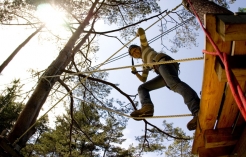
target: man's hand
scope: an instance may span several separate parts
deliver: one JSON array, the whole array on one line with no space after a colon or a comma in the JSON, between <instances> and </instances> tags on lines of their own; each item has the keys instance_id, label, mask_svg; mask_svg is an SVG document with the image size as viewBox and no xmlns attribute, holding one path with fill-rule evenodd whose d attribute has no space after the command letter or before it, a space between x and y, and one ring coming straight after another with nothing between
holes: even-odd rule
<instances>
[{"instance_id":1,"label":"man's hand","mask_svg":"<svg viewBox=\"0 0 246 157\"><path fill-rule=\"evenodd\" d=\"M131 70L132 74L137 74L138 73L135 67L133 67L131 68L132 72Z\"/></svg>"}]
</instances>

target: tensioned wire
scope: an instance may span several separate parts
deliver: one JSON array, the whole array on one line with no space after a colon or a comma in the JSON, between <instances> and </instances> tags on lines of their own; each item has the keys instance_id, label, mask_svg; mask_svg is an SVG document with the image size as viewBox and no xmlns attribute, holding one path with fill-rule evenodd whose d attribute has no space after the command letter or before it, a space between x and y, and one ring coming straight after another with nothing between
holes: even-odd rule
<instances>
[{"instance_id":1,"label":"tensioned wire","mask_svg":"<svg viewBox=\"0 0 246 157\"><path fill-rule=\"evenodd\" d=\"M46 115L58 104L68 95L77 87L81 84L79 83L76 85L68 92L59 100L48 110L34 123L18 138L17 138L13 144L14 145L33 127L37 124L36 123ZM138 37L136 35L133 39L128 42L122 47L118 50L102 63L96 68L96 70L100 68L105 63L120 51L130 43ZM166 13L166 15L159 19L147 28L146 27L145 31L147 30L162 19L163 18L169 14L171 12L175 10L182 5L182 3L180 4L176 7L170 11ZM93 71L90 71L88 75L80 81L83 82L91 75L92 75ZM45 77L41 77L44 78L45 80ZM51 77L53 77L52 75Z\"/></svg>"},{"instance_id":2,"label":"tensioned wire","mask_svg":"<svg viewBox=\"0 0 246 157\"><path fill-rule=\"evenodd\" d=\"M149 40L148 43L150 44L155 41L164 36L165 35L166 35L179 27L185 24L196 17L192 16L192 17L180 23L179 23L173 27L164 32ZM120 59L125 57L129 55L128 52L126 52L122 54L111 59L107 62L103 65L105 65ZM97 64L95 67L94 65L94 68L98 66Z\"/></svg>"}]
</instances>

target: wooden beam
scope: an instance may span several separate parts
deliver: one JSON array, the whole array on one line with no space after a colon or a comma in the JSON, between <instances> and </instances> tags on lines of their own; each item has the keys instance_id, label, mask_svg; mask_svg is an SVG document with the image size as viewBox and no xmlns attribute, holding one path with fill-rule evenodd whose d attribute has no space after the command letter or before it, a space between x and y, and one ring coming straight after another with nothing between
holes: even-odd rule
<instances>
[{"instance_id":1,"label":"wooden beam","mask_svg":"<svg viewBox=\"0 0 246 157\"><path fill-rule=\"evenodd\" d=\"M16 151L9 143L4 137L0 136L0 147L4 150L6 150L4 151L10 155L10 156L17 157L24 157L20 154L18 154L20 153Z\"/></svg>"},{"instance_id":2,"label":"wooden beam","mask_svg":"<svg viewBox=\"0 0 246 157\"><path fill-rule=\"evenodd\" d=\"M221 36L224 41L233 41L242 40L246 40L246 14L239 14L237 15L216 15L217 26L216 27L217 31Z\"/></svg>"},{"instance_id":3,"label":"wooden beam","mask_svg":"<svg viewBox=\"0 0 246 157\"><path fill-rule=\"evenodd\" d=\"M214 129L206 130L204 134L205 134L205 148L212 148L221 147L232 146L236 144L239 138L241 133L242 133L242 128L240 127L241 128L236 128L234 131L233 128L228 128L218 129L212 130Z\"/></svg>"},{"instance_id":4,"label":"wooden beam","mask_svg":"<svg viewBox=\"0 0 246 157\"><path fill-rule=\"evenodd\" d=\"M225 82L220 82L215 72L214 67L216 57L212 55L205 54L204 59L204 70L202 88L200 106L199 116L199 120L200 126L199 124L196 130L195 135L195 136L192 148L192 153L194 154L198 154L198 149L199 147L203 147L205 146L204 137L204 131L208 129L213 129L214 126L217 119L218 114L224 90L225 84ZM221 51L229 54L231 49L231 42L224 42L220 36L216 31L216 22L215 15L211 14L206 14L204 18L206 30L207 30L213 40ZM211 44L207 38L206 37L206 41L205 50L212 52L214 52L213 46Z\"/></svg>"},{"instance_id":5,"label":"wooden beam","mask_svg":"<svg viewBox=\"0 0 246 157\"><path fill-rule=\"evenodd\" d=\"M245 121L243 117L240 114L238 118L238 116L239 110L233 96L229 87L225 90L225 96L224 101L222 105L222 111L221 111L219 119L217 123L217 128L221 128L235 126L239 126L243 125ZM244 72L241 76L239 73L241 72L237 72L237 69L241 70L246 68L246 62L245 64L246 56L246 41L233 41L232 44L232 48L231 53L232 57L230 57L229 64L232 65L232 70L235 75L236 73L236 76L240 86L245 93L246 89L245 83L246 79L244 76L246 75ZM217 67L217 72L216 72L220 81L227 81L227 80L224 68L219 61L218 60L216 61ZM220 66L218 71L218 65L220 63L219 67ZM216 70L216 65L215 68Z\"/></svg>"},{"instance_id":6,"label":"wooden beam","mask_svg":"<svg viewBox=\"0 0 246 157\"><path fill-rule=\"evenodd\" d=\"M246 55L238 55L236 56L232 56L228 57L228 63L230 67L230 68L238 81L245 81L246 79ZM216 61L214 68L219 80L219 81L226 82L228 81L226 76L226 72L223 64L217 56L215 63Z\"/></svg>"},{"instance_id":7,"label":"wooden beam","mask_svg":"<svg viewBox=\"0 0 246 157\"><path fill-rule=\"evenodd\" d=\"M233 146L228 146L226 147L211 148L207 148L207 149L204 147L199 148L199 157L223 157L221 156L226 157L228 157L233 150Z\"/></svg>"},{"instance_id":8,"label":"wooden beam","mask_svg":"<svg viewBox=\"0 0 246 157\"><path fill-rule=\"evenodd\" d=\"M246 155L246 128L245 126L243 133L241 135L240 139L235 147L235 149L234 149L232 154L237 156L238 157L245 157Z\"/></svg>"},{"instance_id":9,"label":"wooden beam","mask_svg":"<svg viewBox=\"0 0 246 157\"><path fill-rule=\"evenodd\" d=\"M228 81L227 78L225 70L220 63L216 63L215 66L215 70L218 78L220 82L226 82ZM232 69L232 71L236 77L238 81L242 81L246 80L246 69L234 68L236 69Z\"/></svg>"},{"instance_id":10,"label":"wooden beam","mask_svg":"<svg viewBox=\"0 0 246 157\"><path fill-rule=\"evenodd\" d=\"M222 105L221 106L221 111L218 120L217 124L216 129L224 128L228 127L237 126L239 126L243 124L241 123L237 120L239 112L240 112L233 96L230 88L228 84L227 83L227 87L225 91L225 97ZM243 91L245 92L245 81L240 81L239 84Z\"/></svg>"},{"instance_id":11,"label":"wooden beam","mask_svg":"<svg viewBox=\"0 0 246 157\"><path fill-rule=\"evenodd\" d=\"M233 41L232 46L232 53L231 54L232 56L237 55L246 55L246 41Z\"/></svg>"}]
</instances>

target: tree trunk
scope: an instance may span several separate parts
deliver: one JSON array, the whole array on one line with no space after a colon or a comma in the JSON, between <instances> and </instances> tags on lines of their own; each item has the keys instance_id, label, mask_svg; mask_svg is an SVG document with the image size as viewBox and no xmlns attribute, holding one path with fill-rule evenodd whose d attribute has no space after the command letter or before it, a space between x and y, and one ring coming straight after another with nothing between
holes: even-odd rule
<instances>
[{"instance_id":1,"label":"tree trunk","mask_svg":"<svg viewBox=\"0 0 246 157\"><path fill-rule=\"evenodd\" d=\"M203 24L204 22L204 14L209 13L219 13L232 14L232 12L225 8L221 6L220 6L213 2L208 0L190 0L190 1L196 12L200 18ZM188 2L188 0L183 0L183 3L184 7L192 13L193 13L194 15L193 10Z\"/></svg>"},{"instance_id":2,"label":"tree trunk","mask_svg":"<svg viewBox=\"0 0 246 157\"><path fill-rule=\"evenodd\" d=\"M57 58L55 59L44 73L39 81L39 82L32 95L28 101L25 107L18 118L16 123L8 136L8 140L13 144L18 138L17 146L16 147L20 146L20 149L24 147L27 141L32 135L35 131L34 127L26 133L25 133L36 121L37 117L39 114L41 108L45 102L48 95L49 95L50 91L59 78L58 76L61 75L63 70L64 70L71 60L73 55L72 51L79 48L75 47L76 42L80 37L80 36L83 32L85 27L88 25L90 20L92 19L93 11L99 0L96 0L91 7L89 11L87 16L69 40L65 46L60 52ZM85 42L88 37L89 37L89 33L87 33L87 35L81 40ZM46 77L49 76L56 76L54 75L59 75L56 77Z\"/></svg>"},{"instance_id":3,"label":"tree trunk","mask_svg":"<svg viewBox=\"0 0 246 157\"><path fill-rule=\"evenodd\" d=\"M17 47L11 55L4 61L0 67L0 74L4 69L15 56L21 49L23 47L30 41L32 37L33 37L45 26L43 25L41 26L33 33L21 44Z\"/></svg>"}]
</instances>

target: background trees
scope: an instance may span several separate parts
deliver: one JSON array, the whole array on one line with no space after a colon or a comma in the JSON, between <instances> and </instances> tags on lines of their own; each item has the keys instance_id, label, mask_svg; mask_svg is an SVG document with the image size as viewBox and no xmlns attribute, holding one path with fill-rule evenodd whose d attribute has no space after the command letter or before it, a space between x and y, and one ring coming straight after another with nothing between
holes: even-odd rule
<instances>
[{"instance_id":1,"label":"background trees","mask_svg":"<svg viewBox=\"0 0 246 157\"><path fill-rule=\"evenodd\" d=\"M190 140L183 140L175 139L172 144L169 145L166 152L165 153L166 156L169 157L197 157L197 155L193 155L191 152L192 147L191 144L192 146L192 141ZM191 137L186 135L183 131L182 129L178 128L176 128L177 135L178 134L182 136L182 137L191 138Z\"/></svg>"},{"instance_id":2,"label":"background trees","mask_svg":"<svg viewBox=\"0 0 246 157\"><path fill-rule=\"evenodd\" d=\"M1 135L4 135L13 127L14 123L17 119L22 108L23 108L23 104L19 103L16 102L16 100L20 91L19 86L19 80L15 80L12 85L11 87L7 87L4 91L2 91L0 98L0 129Z\"/></svg>"},{"instance_id":3,"label":"background trees","mask_svg":"<svg viewBox=\"0 0 246 157\"><path fill-rule=\"evenodd\" d=\"M46 25L38 35L39 39L45 39L57 45L59 51L55 52L54 61L48 64L44 70L37 71L33 71L33 75L36 79L37 85L31 93L25 96L28 100L14 127L8 135L9 141L18 145L22 148L38 128L33 127L18 141L15 140L24 134L25 131L35 124L40 111L44 104L47 106L51 104L62 103L70 105L65 121L61 118L62 125L55 128L65 132L63 136L68 135L68 130L61 130L63 125L69 127L69 144L65 143L69 148L64 148L64 152L69 153L73 153L72 146L73 139L77 139L76 124L74 120L78 109L83 103L88 105L95 104L104 107L108 107L114 110L129 113L135 106L134 98L120 89L116 85L106 81L107 77L107 73L91 73L89 72L98 68L92 66L92 62L99 49L97 38L99 36L113 37L123 43L119 38L129 39L134 33L138 24L157 15L158 17L165 16L161 21L161 25L160 29L162 33L168 33L169 28L177 25L188 19L193 15L187 11L180 5L171 12L167 12L155 1L142 0L142 1L74 1L51 1L47 0L25 1L18 0L10 1L5 0L1 5L0 18L1 24L18 25L27 25L26 28L38 28L44 23L35 15L39 4L48 3L57 10L65 12L64 25L63 29L54 28L47 23ZM175 137L174 134L165 131L165 126L161 129L145 120L144 122L146 126L144 134L136 139L140 141L139 152L148 151L160 151L165 148L161 143L155 144L157 139L165 140L169 135ZM176 34L171 40L175 46L170 48L162 44L165 51L177 52L177 48L187 47L191 47L196 44L196 39L198 26L194 18L186 24L174 30ZM113 129L115 125L123 127L118 129L120 133L124 126L112 121L117 116L105 111L95 108L100 116L100 120L112 127ZM95 24L101 20L108 24L116 24L118 28L102 32L95 29ZM116 99L106 99L110 93L112 88L116 90L129 100L126 103L122 102ZM112 147L109 142L107 146L101 146L101 150L107 154L124 151L117 147ZM198 9L208 4L220 8L214 3L207 1L193 0L194 6ZM48 133L56 136L59 132L50 129L47 133L47 138L42 137L45 142L48 137ZM108 133L114 131L101 125L101 129ZM122 35L117 37L111 34L113 32L120 32ZM85 129L88 124L83 123L78 126ZM189 10L189 5L184 0L184 6ZM216 1L225 6L225 1ZM44 19L48 19L52 15L46 15ZM218 9L209 11L214 12L221 11ZM110 140L114 139L105 139L105 144ZM52 150L46 150L47 152L55 152ZM91 140L95 143L97 139ZM54 17L51 21L57 20ZM87 149L83 149L84 154ZM94 129L99 130L96 126ZM202 1L203 5L199 5ZM204 12L208 11L203 9ZM98 143L93 145L99 145Z\"/></svg>"},{"instance_id":4,"label":"background trees","mask_svg":"<svg viewBox=\"0 0 246 157\"><path fill-rule=\"evenodd\" d=\"M102 156L119 156L130 155L134 153L132 148L130 153L130 151L120 147L121 146L116 146L116 144L120 145L124 141L122 131L126 126L126 120L122 117L116 117L112 115L104 121L101 114L105 114L92 105L84 102L80 102L80 105L75 109L74 113L73 120L71 118L69 109L67 109L67 113L61 116L57 117L55 124L56 124L55 128L50 130L46 132L38 139L36 143L30 143L22 152L26 154L30 154L30 149L32 156L39 155L43 156L47 155L56 156L99 156L103 154ZM75 122L74 123L72 130L70 133L71 121Z\"/></svg>"}]
</instances>

